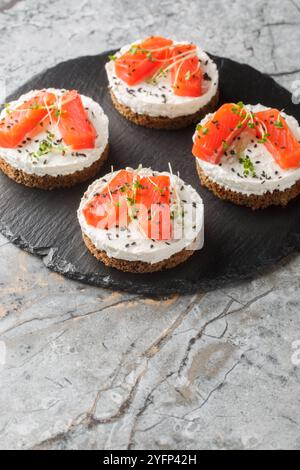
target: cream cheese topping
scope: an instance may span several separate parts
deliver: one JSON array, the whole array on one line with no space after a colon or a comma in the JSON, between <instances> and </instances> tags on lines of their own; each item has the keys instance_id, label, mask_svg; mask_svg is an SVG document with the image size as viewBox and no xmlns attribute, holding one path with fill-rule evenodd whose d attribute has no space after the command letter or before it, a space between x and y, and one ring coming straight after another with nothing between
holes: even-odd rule
<instances>
[{"instance_id":1,"label":"cream cheese topping","mask_svg":"<svg viewBox=\"0 0 300 470\"><path fill-rule=\"evenodd\" d=\"M219 76L216 64L211 59L206 53L197 47L197 53L201 63L201 67L204 73L204 94L199 97L184 97L175 95L171 88L170 77L170 71L166 75L157 79L155 84L144 81L134 86L130 86L116 76L115 69L115 64L112 60L106 64L106 69L110 87L113 93L119 102L139 114L146 114L153 117L159 117L157 116L172 118L194 114L211 101L217 92L219 83ZM117 58L130 49L132 44L123 47L116 55ZM188 41L180 42L174 41L174 44L188 44ZM140 39L135 44L142 42Z\"/></svg>"},{"instance_id":2,"label":"cream cheese topping","mask_svg":"<svg viewBox=\"0 0 300 470\"><path fill-rule=\"evenodd\" d=\"M139 228L136 221L133 218L126 229L112 228L108 230L97 228L88 224L84 216L83 211L85 207L93 198L118 172L116 171L97 180L89 187L81 201L78 211L78 219L82 230L90 239L97 249L104 250L109 257L130 261L141 261L153 264L169 258L173 255L185 249L202 249L204 242L204 209L202 199L198 194L191 186L184 183L178 176L165 172L161 173L155 172L150 169L143 168L136 170L140 176L163 175L170 175L172 197L171 201L171 210L175 208L179 201L184 213L183 219L181 216L174 218L174 233L176 233L172 240L153 240L146 237ZM133 171L129 167L128 171Z\"/></svg>"},{"instance_id":3,"label":"cream cheese topping","mask_svg":"<svg viewBox=\"0 0 300 470\"><path fill-rule=\"evenodd\" d=\"M55 123L49 125L46 131L43 131L31 140L27 140L16 149L4 148L0 148L0 157L12 166L27 173L42 176L49 175L55 177L61 175L69 175L88 167L100 158L108 142L108 119L100 105L90 98L81 94L83 104L87 111L90 120L95 128L97 135L94 149L84 149L76 151L69 149L63 155L62 152L50 152L38 158L31 155L38 150L41 141L47 139L47 131L51 133L55 136L53 142L60 142L61 138L60 132ZM36 89L22 96L17 100L10 103L10 109L14 109L25 101L34 97L37 93ZM57 89L49 88L48 91L54 93L58 96L62 95L63 91ZM0 115L0 119L5 117L6 111L4 109ZM62 141L61 145L65 147Z\"/></svg>"},{"instance_id":4,"label":"cream cheese topping","mask_svg":"<svg viewBox=\"0 0 300 470\"><path fill-rule=\"evenodd\" d=\"M262 195L268 192L273 192L276 190L283 191L294 185L300 178L300 168L284 170L276 163L274 158L268 150L265 145L254 140L249 132L246 129L227 151L225 155L221 158L220 164L213 164L196 158L197 164L211 180L222 186L235 192L247 195ZM244 176L244 168L237 154L237 147L245 149L242 153L243 157L249 158L253 165L255 172L255 178L250 174ZM282 112L282 115L296 138L300 141L300 128L299 124L295 118ZM249 105L245 107L251 111L256 112L271 109L259 104L255 106ZM209 114L200 122L203 126L213 115L213 114Z\"/></svg>"}]
</instances>

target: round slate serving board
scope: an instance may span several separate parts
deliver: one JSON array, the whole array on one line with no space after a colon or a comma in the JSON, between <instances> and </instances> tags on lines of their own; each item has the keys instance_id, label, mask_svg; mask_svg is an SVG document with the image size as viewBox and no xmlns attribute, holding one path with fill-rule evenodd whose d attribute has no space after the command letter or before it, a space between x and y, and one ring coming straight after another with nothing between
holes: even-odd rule
<instances>
[{"instance_id":1,"label":"round slate serving board","mask_svg":"<svg viewBox=\"0 0 300 470\"><path fill-rule=\"evenodd\" d=\"M82 93L90 96L102 105L110 120L110 135L111 153L102 175L110 170L111 165L118 169L128 166L137 167L139 163L160 171L166 171L170 160L174 172L180 171L181 177L199 191L205 203L205 248L195 253L188 261L174 269L152 274L128 274L106 267L95 259L85 248L76 216L76 212L82 195L89 183L68 189L49 192L23 187L0 174L0 230L11 241L27 251L42 256L47 267L68 277L95 285L150 295L167 295L173 293L190 293L202 289L212 289L234 280L249 278L264 267L271 265L286 255L300 248L300 200L295 200L286 208L272 208L257 212L222 201L200 186L191 152L191 140L194 128L175 131L162 131L143 128L130 123L118 114L111 102L107 89L107 83L104 65L110 52L95 56L83 57L62 63L36 76L9 97L8 101L29 90L50 87L77 89ZM300 108L292 104L291 95L271 78L246 65L223 58L213 57L220 71L221 102L241 101L253 104L260 103L286 110L300 121Z\"/></svg>"}]
</instances>

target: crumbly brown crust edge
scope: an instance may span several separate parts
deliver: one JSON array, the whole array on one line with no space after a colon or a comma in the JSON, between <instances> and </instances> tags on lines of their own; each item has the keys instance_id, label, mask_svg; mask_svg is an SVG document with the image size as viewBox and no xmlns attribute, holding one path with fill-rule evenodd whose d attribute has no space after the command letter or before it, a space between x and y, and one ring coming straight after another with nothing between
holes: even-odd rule
<instances>
[{"instance_id":1,"label":"crumbly brown crust edge","mask_svg":"<svg viewBox=\"0 0 300 470\"><path fill-rule=\"evenodd\" d=\"M90 166L83 169L84 170L77 171L72 174L64 175L60 175L56 177L48 175L42 176L27 173L22 170L13 167L2 158L0 156L0 168L4 174L18 183L31 188L37 188L47 190L52 190L58 188L66 188L71 187L88 180L96 175L108 157L109 151L109 144L107 144L101 156Z\"/></svg>"},{"instance_id":2,"label":"crumbly brown crust edge","mask_svg":"<svg viewBox=\"0 0 300 470\"><path fill-rule=\"evenodd\" d=\"M210 101L210 102L195 113L191 115L181 116L175 118L171 118L159 116L160 117L153 117L146 114L140 114L136 113L130 108L120 103L110 88L110 93L114 106L118 111L122 115L128 120L140 126L159 129L172 130L183 128L187 127L200 121L209 113L211 113L215 111L217 107L219 99L219 90L215 95Z\"/></svg>"},{"instance_id":3,"label":"crumbly brown crust edge","mask_svg":"<svg viewBox=\"0 0 300 470\"><path fill-rule=\"evenodd\" d=\"M247 195L233 191L223 187L206 176L205 172L199 166L196 158L196 168L202 185L210 190L216 196L221 199L232 202L238 205L246 206L254 210L264 209L271 206L281 206L285 207L289 202L300 194L300 180L296 182L293 186L283 191L276 190L273 192L268 192L262 195Z\"/></svg>"},{"instance_id":4,"label":"crumbly brown crust edge","mask_svg":"<svg viewBox=\"0 0 300 470\"><path fill-rule=\"evenodd\" d=\"M166 269L171 269L187 260L195 252L191 250L183 250L173 255L169 258L160 262L152 264L140 261L130 261L113 258L108 257L105 251L101 250L98 250L86 234L83 233L83 239L88 249L93 255L97 259L109 267L115 268L124 272L139 273L149 273L159 271Z\"/></svg>"}]
</instances>

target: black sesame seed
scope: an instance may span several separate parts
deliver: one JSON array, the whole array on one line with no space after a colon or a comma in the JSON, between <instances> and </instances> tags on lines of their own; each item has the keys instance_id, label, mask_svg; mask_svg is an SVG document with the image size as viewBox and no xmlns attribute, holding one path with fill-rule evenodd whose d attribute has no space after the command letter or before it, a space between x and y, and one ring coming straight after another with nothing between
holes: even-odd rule
<instances>
[{"instance_id":1,"label":"black sesame seed","mask_svg":"<svg viewBox=\"0 0 300 470\"><path fill-rule=\"evenodd\" d=\"M210 76L205 72L203 76L203 79L207 81L211 81L212 80Z\"/></svg>"}]
</instances>

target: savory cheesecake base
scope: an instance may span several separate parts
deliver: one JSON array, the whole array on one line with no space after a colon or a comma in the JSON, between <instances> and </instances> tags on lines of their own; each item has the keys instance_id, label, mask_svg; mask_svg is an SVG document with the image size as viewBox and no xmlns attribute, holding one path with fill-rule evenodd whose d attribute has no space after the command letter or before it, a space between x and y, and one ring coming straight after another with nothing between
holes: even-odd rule
<instances>
[{"instance_id":1,"label":"savory cheesecake base","mask_svg":"<svg viewBox=\"0 0 300 470\"><path fill-rule=\"evenodd\" d=\"M47 190L52 190L58 188L67 188L86 181L92 178L97 174L104 163L107 160L109 151L109 144L107 144L101 156L92 165L74 173L65 175L52 176L48 175L42 176L27 173L22 170L13 167L0 156L0 168L4 174L16 182L32 188L37 188Z\"/></svg>"},{"instance_id":2,"label":"savory cheesecake base","mask_svg":"<svg viewBox=\"0 0 300 470\"><path fill-rule=\"evenodd\" d=\"M112 258L108 256L106 252L102 250L98 250L86 234L83 233L83 239L88 249L93 255L97 259L102 262L109 267L115 268L124 272L139 273L149 273L173 268L187 260L191 256L193 255L194 251L185 249L173 255L169 258L153 264L140 261L131 261L120 259Z\"/></svg>"},{"instance_id":3,"label":"savory cheesecake base","mask_svg":"<svg viewBox=\"0 0 300 470\"><path fill-rule=\"evenodd\" d=\"M262 195L258 195L252 194L248 195L233 191L220 185L208 177L207 177L205 173L200 167L196 160L196 168L202 185L210 190L216 196L221 199L232 202L238 205L250 207L253 210L264 209L271 206L281 206L285 207L289 202L300 194L300 179L292 186L284 191L276 190L272 192L267 192Z\"/></svg>"},{"instance_id":4,"label":"savory cheesecake base","mask_svg":"<svg viewBox=\"0 0 300 470\"><path fill-rule=\"evenodd\" d=\"M145 114L139 114L135 112L130 108L119 102L111 89L110 90L110 94L114 105L118 112L128 120L138 125L151 128L173 130L187 127L200 121L209 113L215 112L219 99L219 90L209 102L195 113L194 114L172 118L160 116L152 116Z\"/></svg>"}]
</instances>

